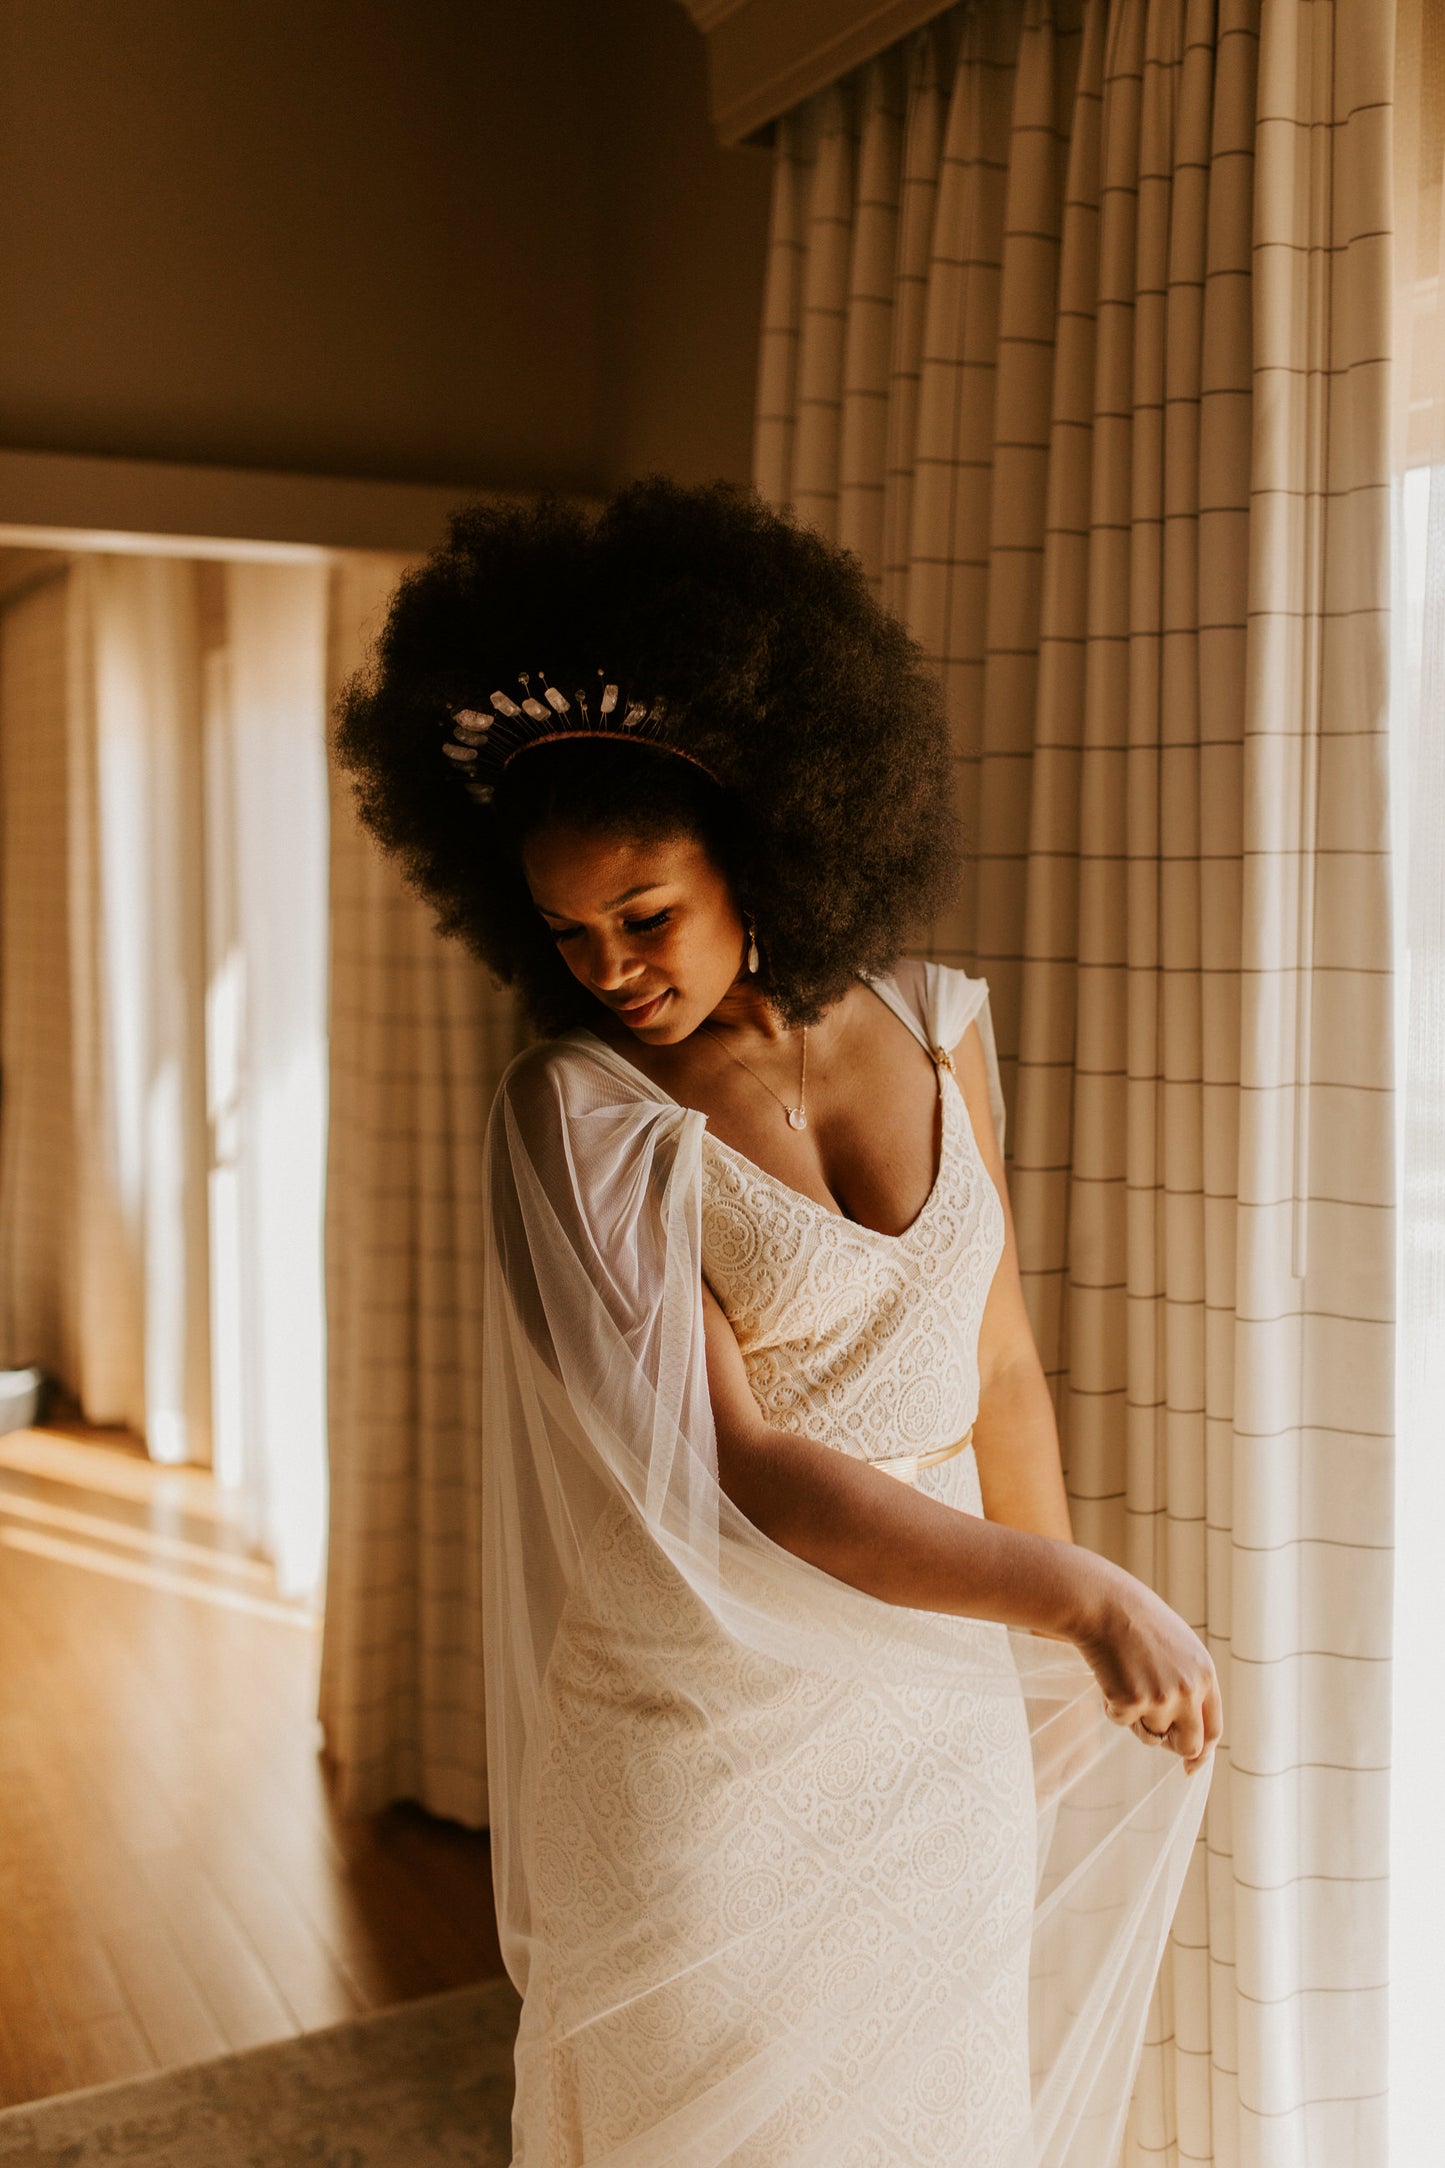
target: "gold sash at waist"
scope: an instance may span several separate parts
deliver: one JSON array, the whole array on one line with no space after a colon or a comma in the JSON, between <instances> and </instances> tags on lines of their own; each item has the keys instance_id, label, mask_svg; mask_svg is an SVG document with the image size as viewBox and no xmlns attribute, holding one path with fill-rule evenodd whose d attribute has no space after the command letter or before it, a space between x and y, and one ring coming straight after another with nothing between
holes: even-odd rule
<instances>
[{"instance_id":1,"label":"gold sash at waist","mask_svg":"<svg viewBox=\"0 0 1445 2168\"><path fill-rule=\"evenodd\" d=\"M899 1455L871 1461L869 1465L910 1484L915 1483L920 1469L946 1460L962 1452L972 1443L972 1425L969 1432L955 1442L915 1454Z\"/></svg>"}]
</instances>

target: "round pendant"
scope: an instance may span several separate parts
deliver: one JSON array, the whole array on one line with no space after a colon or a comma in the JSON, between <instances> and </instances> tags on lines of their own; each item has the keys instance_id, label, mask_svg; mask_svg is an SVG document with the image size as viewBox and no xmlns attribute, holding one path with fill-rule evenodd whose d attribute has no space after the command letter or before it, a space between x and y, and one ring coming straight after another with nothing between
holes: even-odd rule
<instances>
[{"instance_id":1,"label":"round pendant","mask_svg":"<svg viewBox=\"0 0 1445 2168\"><path fill-rule=\"evenodd\" d=\"M807 1119L805 1111L800 1107L788 1108L787 1119L790 1127L796 1130L804 1130L807 1126Z\"/></svg>"}]
</instances>

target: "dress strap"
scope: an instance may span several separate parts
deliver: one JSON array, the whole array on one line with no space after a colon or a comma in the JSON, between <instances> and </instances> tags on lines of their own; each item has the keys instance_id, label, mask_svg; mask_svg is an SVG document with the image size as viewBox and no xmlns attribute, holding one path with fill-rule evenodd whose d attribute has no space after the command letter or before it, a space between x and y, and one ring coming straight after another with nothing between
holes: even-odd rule
<instances>
[{"instance_id":1,"label":"dress strap","mask_svg":"<svg viewBox=\"0 0 1445 2168\"><path fill-rule=\"evenodd\" d=\"M922 988L926 1016L921 1017L916 1008L903 996L892 976L866 980L870 988L908 1028L924 1047L938 1068L954 1075L955 1069L950 1048L933 1035L937 1022L934 1003L928 998L933 989L925 973Z\"/></svg>"},{"instance_id":2,"label":"dress strap","mask_svg":"<svg viewBox=\"0 0 1445 2168\"><path fill-rule=\"evenodd\" d=\"M990 1110L1000 1151L1004 1148L1006 1113L986 979L970 977L958 968L912 958L899 967L899 973L864 981L923 1044L939 1070L956 1074L950 1050L959 1043L970 1024L977 1022L988 1076Z\"/></svg>"}]
</instances>

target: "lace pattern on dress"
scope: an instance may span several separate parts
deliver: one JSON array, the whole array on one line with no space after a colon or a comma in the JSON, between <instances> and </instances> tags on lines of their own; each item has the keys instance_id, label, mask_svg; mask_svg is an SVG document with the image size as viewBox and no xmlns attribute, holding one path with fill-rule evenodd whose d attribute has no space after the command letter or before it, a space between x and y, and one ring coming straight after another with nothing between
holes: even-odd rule
<instances>
[{"instance_id":1,"label":"lace pattern on dress","mask_svg":"<svg viewBox=\"0 0 1445 2168\"><path fill-rule=\"evenodd\" d=\"M769 1421L868 1460L947 1444L967 1433L978 1409L977 1331L1005 1238L999 1194L977 1149L965 1101L951 1070L940 1067L941 1141L938 1178L917 1219L896 1237L858 1224L788 1186L709 1133L703 1147L703 1265L707 1280L734 1329L758 1406Z\"/></svg>"}]
</instances>

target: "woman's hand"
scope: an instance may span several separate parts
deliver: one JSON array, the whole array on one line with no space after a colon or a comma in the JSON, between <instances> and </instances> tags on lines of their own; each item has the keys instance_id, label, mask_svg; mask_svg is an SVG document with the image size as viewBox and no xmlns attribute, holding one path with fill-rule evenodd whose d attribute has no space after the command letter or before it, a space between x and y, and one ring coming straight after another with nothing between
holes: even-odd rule
<instances>
[{"instance_id":1,"label":"woman's hand","mask_svg":"<svg viewBox=\"0 0 1445 2168\"><path fill-rule=\"evenodd\" d=\"M1093 1607L1093 1614L1071 1636L1090 1666L1102 1690L1108 1715L1146 1743L1165 1745L1181 1755L1190 1774L1203 1763L1222 1731L1222 1705L1214 1663L1200 1639L1178 1614L1141 1581L1119 1569L1113 1569Z\"/></svg>"}]
</instances>

